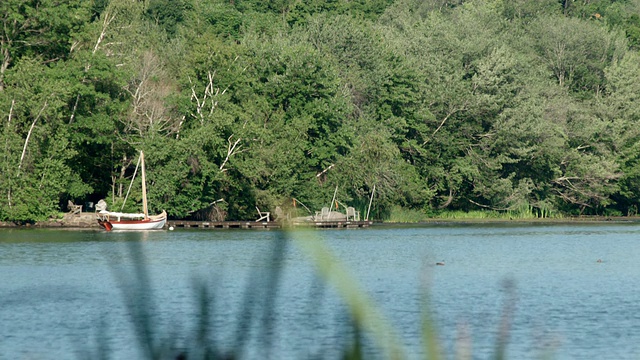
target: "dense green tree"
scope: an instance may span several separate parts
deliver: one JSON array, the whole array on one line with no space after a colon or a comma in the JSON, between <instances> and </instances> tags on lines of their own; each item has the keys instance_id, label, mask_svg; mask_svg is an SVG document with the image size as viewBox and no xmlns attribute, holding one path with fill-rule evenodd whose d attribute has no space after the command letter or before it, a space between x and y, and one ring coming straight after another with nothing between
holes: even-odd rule
<instances>
[{"instance_id":1,"label":"dense green tree","mask_svg":"<svg viewBox=\"0 0 640 360\"><path fill-rule=\"evenodd\" d=\"M616 46L613 35L608 34L602 27L572 18L551 17L538 19L532 26L532 37L534 41L534 49L552 73L560 86L565 86L574 92L586 96L601 91L604 83L604 77L603 70L610 60Z\"/></svg>"},{"instance_id":2,"label":"dense green tree","mask_svg":"<svg viewBox=\"0 0 640 360\"><path fill-rule=\"evenodd\" d=\"M310 202L320 198L325 190L315 188L316 175L335 163L338 157L345 154L350 143L351 132L344 125L349 109L347 100L340 88L338 75L333 66L308 44L294 44L284 37L267 40L258 38L250 41L250 53L246 59L259 60L248 64L247 71L253 80L250 84L252 92L245 95L252 113L244 130L249 141L245 142L246 150L242 155L245 161L240 172L252 181L255 187L284 197L308 197Z\"/></svg>"},{"instance_id":3,"label":"dense green tree","mask_svg":"<svg viewBox=\"0 0 640 360\"><path fill-rule=\"evenodd\" d=\"M53 0L37 1L8 0L0 2L0 92L4 86L4 76L7 70L22 57L40 58L44 62L54 62L68 58L73 45L72 38L90 18L90 2L78 0L59 2Z\"/></svg>"},{"instance_id":4,"label":"dense green tree","mask_svg":"<svg viewBox=\"0 0 640 360\"><path fill-rule=\"evenodd\" d=\"M562 5L556 0L539 0L535 1L529 0L501 0L498 2L501 9L501 14L507 19L511 21L520 21L527 23L540 16L548 16L559 13Z\"/></svg>"},{"instance_id":5,"label":"dense green tree","mask_svg":"<svg viewBox=\"0 0 640 360\"><path fill-rule=\"evenodd\" d=\"M211 33L234 39L239 39L244 17L243 14L239 11L229 1L207 2L201 2L197 1L190 8L190 17L186 18L184 24L186 29L184 31L190 31L206 33Z\"/></svg>"},{"instance_id":6,"label":"dense green tree","mask_svg":"<svg viewBox=\"0 0 640 360\"><path fill-rule=\"evenodd\" d=\"M363 209L375 185L378 217L396 205L429 211L484 209L574 214L637 213L640 172L637 99L640 71L637 53L640 1L481 0L477 1L411 0L346 1L336 0L259 2L254 0L178 1L7 1L0 2L0 167L5 175L0 181L0 219L26 222L47 218L65 209L66 201L95 201L104 197L112 207L121 207L141 149L145 151L152 211L167 210L172 217L255 218L255 209L289 205L294 197L314 209L327 205L337 186L340 199ZM140 196L131 194L124 208L137 212Z\"/></svg>"},{"instance_id":7,"label":"dense green tree","mask_svg":"<svg viewBox=\"0 0 640 360\"><path fill-rule=\"evenodd\" d=\"M408 63L417 70L423 82L420 86L424 117L416 123L421 125L422 139L413 163L437 193L433 206L468 206L470 202L459 196L469 192L469 185L477 171L466 159L468 152L489 129L495 115L505 105L491 103L490 79L483 79L489 74L480 62L490 51L503 24L492 20L491 7L471 4L456 8L454 17L450 19L442 13L432 12L424 14L408 12L404 9L394 9L396 13L388 12L384 21L391 25L398 36L395 40L398 49L403 49ZM505 86L503 90L508 93L510 89ZM478 77L479 70L484 72Z\"/></svg>"},{"instance_id":8,"label":"dense green tree","mask_svg":"<svg viewBox=\"0 0 640 360\"><path fill-rule=\"evenodd\" d=\"M523 204L541 209L566 210L567 205L574 206L581 212L586 210L590 212L609 203L608 195L616 191L615 181L619 176L618 167L606 147L599 147L595 140L599 132L603 131L602 124L596 119L591 119L573 103L561 89L548 85L533 92L527 91L518 96L517 104L514 108L504 112L496 126L496 133L485 141L487 149L493 152L493 166L498 172L500 178L509 180L512 193L506 192L500 197L492 199L503 207L511 207ZM478 189L483 197L487 198L484 192L490 190L487 194L491 195L491 183L488 182ZM526 191L522 191L524 183Z\"/></svg>"},{"instance_id":9,"label":"dense green tree","mask_svg":"<svg viewBox=\"0 0 640 360\"><path fill-rule=\"evenodd\" d=\"M42 220L56 213L62 199L78 198L92 191L73 170L71 160L75 154L74 148L68 148L70 136L66 121L68 121L68 104L71 99L67 62L59 62L53 67L41 65L39 61L22 58L19 63L7 72L5 79L7 87L2 93L3 104L9 104L7 120L3 124L4 155L2 167L6 172L2 181L3 199L0 203L0 218L21 221Z\"/></svg>"},{"instance_id":10,"label":"dense green tree","mask_svg":"<svg viewBox=\"0 0 640 360\"><path fill-rule=\"evenodd\" d=\"M150 20L158 25L171 35L175 34L177 26L184 21L184 13L187 8L187 4L181 0L149 0L145 13Z\"/></svg>"},{"instance_id":11,"label":"dense green tree","mask_svg":"<svg viewBox=\"0 0 640 360\"><path fill-rule=\"evenodd\" d=\"M388 129L379 122L364 119L355 125L356 129L354 138L347 154L339 159L334 167L325 175L328 183L339 185L343 195L349 200L356 204L365 205L375 188L376 207L383 211L398 205L410 207L423 207L433 195L426 182L420 177L415 168L405 161L397 161L403 157L400 150L393 140L393 136ZM361 211L366 210L362 206Z\"/></svg>"},{"instance_id":12,"label":"dense green tree","mask_svg":"<svg viewBox=\"0 0 640 360\"><path fill-rule=\"evenodd\" d=\"M640 196L638 190L640 186L640 159L638 155L638 147L640 143L640 130L637 125L640 121L640 111L636 105L640 91L640 58L636 52L630 52L607 68L605 73L608 81L607 96L602 99L597 112L608 124L607 133L612 134L610 143L617 154L623 175L620 181L620 193L615 196L616 201L620 204L624 213L637 213Z\"/></svg>"}]
</instances>

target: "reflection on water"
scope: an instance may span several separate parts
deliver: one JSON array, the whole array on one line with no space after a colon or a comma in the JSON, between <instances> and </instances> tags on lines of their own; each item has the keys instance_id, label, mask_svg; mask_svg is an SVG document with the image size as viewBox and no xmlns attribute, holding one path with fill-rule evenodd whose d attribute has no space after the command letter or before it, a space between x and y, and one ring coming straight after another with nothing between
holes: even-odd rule
<instances>
[{"instance_id":1,"label":"reflection on water","mask_svg":"<svg viewBox=\"0 0 640 360\"><path fill-rule=\"evenodd\" d=\"M502 285L505 279L514 280L517 298L507 356L511 358L537 358L549 351L557 359L602 358L628 359L640 357L640 293L635 285L640 275L640 225L630 224L568 225L534 225L376 227L368 229L319 231L320 236L358 279L401 335L411 359L422 357L420 318L424 285L428 284L434 315L445 351L454 355L459 329L467 329L475 358L487 358L493 354L505 293ZM231 346L237 336L236 327L242 315L245 288L269 281L261 276L272 266L267 260L278 232L237 230L201 231L115 232L48 230L1 230L0 241L0 358L21 358L54 359L71 357L79 352L97 349L103 339L115 359L140 357L133 345L134 332L123 292L132 291L118 275L133 270L130 243L139 240L149 274L160 335L187 342L198 315L193 279L204 279L215 301L216 342ZM293 247L278 261L285 265L275 305L274 333L271 338L272 358L305 358L320 353L323 358L337 358L347 325L344 307L331 289L322 286L309 262ZM246 358L254 358L259 352L260 343L252 342ZM446 266L434 266L443 259Z\"/></svg>"}]
</instances>

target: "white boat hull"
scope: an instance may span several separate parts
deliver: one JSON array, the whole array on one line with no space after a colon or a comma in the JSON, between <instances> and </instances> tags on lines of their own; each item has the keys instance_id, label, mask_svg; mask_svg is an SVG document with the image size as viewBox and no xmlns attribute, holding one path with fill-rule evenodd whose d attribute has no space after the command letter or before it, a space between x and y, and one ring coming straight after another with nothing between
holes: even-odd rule
<instances>
[{"instance_id":1,"label":"white boat hull","mask_svg":"<svg viewBox=\"0 0 640 360\"><path fill-rule=\"evenodd\" d=\"M143 221L111 222L112 230L149 230L160 229L164 228L167 219L165 219L158 221Z\"/></svg>"},{"instance_id":2,"label":"white boat hull","mask_svg":"<svg viewBox=\"0 0 640 360\"><path fill-rule=\"evenodd\" d=\"M166 223L167 218L167 214L163 211L160 215L150 216L146 219L128 219L121 217L117 217L109 216L103 213L99 216L98 221L100 225L108 231L115 230L154 230L163 229Z\"/></svg>"}]
</instances>

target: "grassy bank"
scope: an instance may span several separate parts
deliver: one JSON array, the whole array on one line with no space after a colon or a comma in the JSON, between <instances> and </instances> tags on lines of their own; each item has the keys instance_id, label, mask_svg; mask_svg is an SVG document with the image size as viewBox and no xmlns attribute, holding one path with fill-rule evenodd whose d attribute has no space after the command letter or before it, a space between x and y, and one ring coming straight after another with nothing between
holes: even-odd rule
<instances>
[{"instance_id":1,"label":"grassy bank","mask_svg":"<svg viewBox=\"0 0 640 360\"><path fill-rule=\"evenodd\" d=\"M563 222L586 221L600 222L605 221L636 222L640 221L640 216L636 215L628 216L623 216L619 214L603 215L568 215L556 212L546 211L530 208L524 208L519 210L507 211L478 210L474 211L425 211L398 207L394 207L390 212L388 218L383 221L386 223L399 223L410 224L438 222L472 222L476 223L510 221L543 222Z\"/></svg>"},{"instance_id":2,"label":"grassy bank","mask_svg":"<svg viewBox=\"0 0 640 360\"><path fill-rule=\"evenodd\" d=\"M454 211L446 210L428 211L409 209L396 206L391 209L388 221L396 223L411 223L426 222L436 220L528 220L551 219L564 219L566 216L558 212L526 206L513 210L503 211L492 210Z\"/></svg>"}]
</instances>

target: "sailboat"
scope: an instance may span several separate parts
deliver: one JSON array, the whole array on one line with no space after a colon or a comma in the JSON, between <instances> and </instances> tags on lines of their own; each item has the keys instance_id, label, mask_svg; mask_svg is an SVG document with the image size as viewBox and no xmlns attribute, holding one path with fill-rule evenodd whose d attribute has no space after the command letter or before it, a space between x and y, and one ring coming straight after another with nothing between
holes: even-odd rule
<instances>
[{"instance_id":1,"label":"sailboat","mask_svg":"<svg viewBox=\"0 0 640 360\"><path fill-rule=\"evenodd\" d=\"M107 231L116 230L147 230L162 229L165 225L167 219L167 215L165 211L157 215L149 215L148 210L146 188L146 180L144 155L141 150L140 155L142 186L142 191L143 213L131 213L113 212L102 210L98 213L98 224Z\"/></svg>"}]
</instances>

